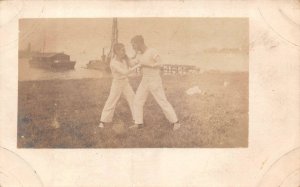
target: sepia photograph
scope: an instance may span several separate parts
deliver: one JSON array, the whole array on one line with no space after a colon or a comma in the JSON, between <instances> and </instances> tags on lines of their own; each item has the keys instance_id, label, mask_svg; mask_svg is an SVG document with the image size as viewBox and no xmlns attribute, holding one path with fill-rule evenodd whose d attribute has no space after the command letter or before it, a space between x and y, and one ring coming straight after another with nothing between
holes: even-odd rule
<instances>
[{"instance_id":1,"label":"sepia photograph","mask_svg":"<svg viewBox=\"0 0 300 187\"><path fill-rule=\"evenodd\" d=\"M18 103L17 148L244 148L248 148L249 94L249 23L247 18L164 17L142 17L138 18L113 17L109 18L19 18L18 81Z\"/></svg>"},{"instance_id":2,"label":"sepia photograph","mask_svg":"<svg viewBox=\"0 0 300 187\"><path fill-rule=\"evenodd\" d=\"M260 1L230 0L219 1L199 0L95 1L72 0L66 1L25 1L14 0L0 2L0 186L22 186L26 187L53 186L110 186L122 187L143 186L168 187L197 186L256 186L260 187L279 186L299 186L300 163L299 88L300 57L299 0Z\"/></svg>"}]
</instances>

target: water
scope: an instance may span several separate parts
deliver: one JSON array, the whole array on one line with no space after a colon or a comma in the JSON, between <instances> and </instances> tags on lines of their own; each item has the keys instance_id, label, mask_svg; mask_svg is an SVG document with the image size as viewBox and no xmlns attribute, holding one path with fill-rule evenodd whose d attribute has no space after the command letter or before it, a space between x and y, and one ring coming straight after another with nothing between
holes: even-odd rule
<instances>
[{"instance_id":1,"label":"water","mask_svg":"<svg viewBox=\"0 0 300 187\"><path fill-rule=\"evenodd\" d=\"M249 57L247 53L212 53L198 52L194 52L189 54L185 53L181 53L180 51L176 51L176 52L164 55L162 55L163 62L165 63L172 64L176 64L193 65L198 67L203 71L213 70L224 71L248 71Z\"/></svg>"},{"instance_id":2,"label":"water","mask_svg":"<svg viewBox=\"0 0 300 187\"><path fill-rule=\"evenodd\" d=\"M74 70L58 71L50 71L45 69L33 68L30 67L28 59L19 59L19 81L37 80L41 80L62 79L72 79L93 78L101 78L106 75L104 75L101 71L91 69L87 69L85 68L85 64L76 64Z\"/></svg>"},{"instance_id":3,"label":"water","mask_svg":"<svg viewBox=\"0 0 300 187\"><path fill-rule=\"evenodd\" d=\"M163 64L175 64L190 65L194 65L200 68L202 72L210 70L227 71L248 71L248 54L242 53L212 53L214 54L206 53L195 53L191 54L181 53L177 51L177 52L166 54L161 55ZM85 68L88 61L87 59L83 60L79 60L76 58L77 63L74 70L63 71L59 72L50 71L45 69L31 68L28 59L19 59L19 81L34 80L64 79L71 79L94 78L101 78L108 75L98 70L88 69Z\"/></svg>"}]
</instances>

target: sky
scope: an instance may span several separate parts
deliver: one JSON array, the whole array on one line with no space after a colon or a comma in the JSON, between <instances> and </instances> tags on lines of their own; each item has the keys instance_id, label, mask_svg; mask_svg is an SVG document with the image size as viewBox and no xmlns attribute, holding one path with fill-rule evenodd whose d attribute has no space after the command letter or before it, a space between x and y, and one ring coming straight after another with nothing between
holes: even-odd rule
<instances>
[{"instance_id":1,"label":"sky","mask_svg":"<svg viewBox=\"0 0 300 187\"><path fill-rule=\"evenodd\" d=\"M248 20L245 18L118 18L119 41L125 44L127 52L129 56L133 55L133 51L129 42L133 36L138 34L143 35L147 46L158 50L162 57L163 63L172 64L184 64L195 65L205 69L213 69L233 71L248 71L248 45L249 41ZM112 27L112 18L86 18L82 19L68 18L59 19L21 19L19 23L19 49L25 49L30 42L33 50L38 51L43 49L43 44L45 40L44 52L64 52L70 55L72 60L76 60L80 64L84 65L90 60L99 59L102 53L102 47L107 53L110 47ZM221 52L222 49L239 49L234 52ZM214 53L206 52L213 49Z\"/></svg>"}]
</instances>

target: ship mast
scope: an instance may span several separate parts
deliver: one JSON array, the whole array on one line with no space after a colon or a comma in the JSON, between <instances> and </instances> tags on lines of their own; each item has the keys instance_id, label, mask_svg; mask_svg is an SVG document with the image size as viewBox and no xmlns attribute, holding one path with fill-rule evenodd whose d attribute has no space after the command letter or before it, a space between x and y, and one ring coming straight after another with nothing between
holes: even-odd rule
<instances>
[{"instance_id":1,"label":"ship mast","mask_svg":"<svg viewBox=\"0 0 300 187\"><path fill-rule=\"evenodd\" d=\"M114 22L115 28L114 26L115 32L115 42L118 43L118 23L117 18L114 18Z\"/></svg>"},{"instance_id":2,"label":"ship mast","mask_svg":"<svg viewBox=\"0 0 300 187\"><path fill-rule=\"evenodd\" d=\"M111 45L109 53L107 59L108 64L113 56L113 47L118 41L118 25L117 18L113 18L112 33L111 41Z\"/></svg>"},{"instance_id":3,"label":"ship mast","mask_svg":"<svg viewBox=\"0 0 300 187\"><path fill-rule=\"evenodd\" d=\"M44 52L46 43L46 34L44 33L46 33L44 29L43 45L42 53L44 56Z\"/></svg>"}]
</instances>

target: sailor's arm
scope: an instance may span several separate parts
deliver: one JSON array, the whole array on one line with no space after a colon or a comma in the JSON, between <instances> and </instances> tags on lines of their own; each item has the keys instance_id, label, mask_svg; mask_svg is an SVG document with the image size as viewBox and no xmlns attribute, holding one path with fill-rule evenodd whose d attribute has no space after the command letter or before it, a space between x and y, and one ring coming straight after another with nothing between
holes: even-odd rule
<instances>
[{"instance_id":1,"label":"sailor's arm","mask_svg":"<svg viewBox=\"0 0 300 187\"><path fill-rule=\"evenodd\" d=\"M141 65L145 67L156 68L161 68L161 63L162 65L161 58L156 52L155 50L152 58L153 59L152 63L145 63Z\"/></svg>"},{"instance_id":2,"label":"sailor's arm","mask_svg":"<svg viewBox=\"0 0 300 187\"><path fill-rule=\"evenodd\" d=\"M131 73L137 68L139 67L139 65L133 66L135 67L129 68L130 69L124 68L123 67L116 65L118 64L112 63L111 65L111 69L112 68L119 73L125 75L127 75Z\"/></svg>"},{"instance_id":3,"label":"sailor's arm","mask_svg":"<svg viewBox=\"0 0 300 187\"><path fill-rule=\"evenodd\" d=\"M111 66L111 68L121 74L126 75L128 74L128 69L124 68L123 68L115 63L112 63Z\"/></svg>"},{"instance_id":4,"label":"sailor's arm","mask_svg":"<svg viewBox=\"0 0 300 187\"><path fill-rule=\"evenodd\" d=\"M138 64L138 59L137 61L136 54L134 57L130 58L126 55L124 59L127 61L129 66L132 67Z\"/></svg>"},{"instance_id":5,"label":"sailor's arm","mask_svg":"<svg viewBox=\"0 0 300 187\"><path fill-rule=\"evenodd\" d=\"M154 58L154 62L152 66L154 68L160 68L162 63L161 60L160 56L158 55Z\"/></svg>"},{"instance_id":6,"label":"sailor's arm","mask_svg":"<svg viewBox=\"0 0 300 187\"><path fill-rule=\"evenodd\" d=\"M135 57L135 59L129 59L129 61L128 62L130 67L134 66L140 63L138 61Z\"/></svg>"}]
</instances>

